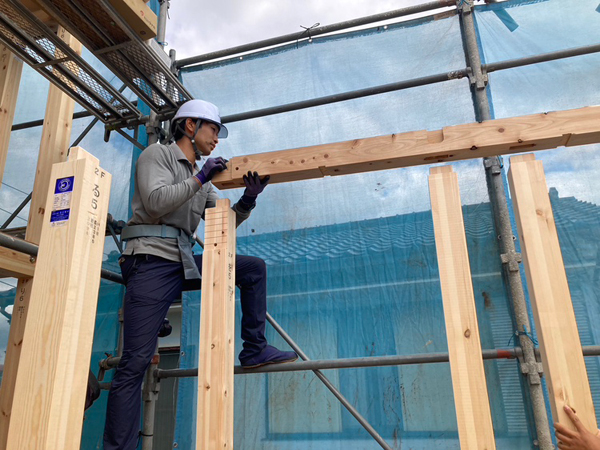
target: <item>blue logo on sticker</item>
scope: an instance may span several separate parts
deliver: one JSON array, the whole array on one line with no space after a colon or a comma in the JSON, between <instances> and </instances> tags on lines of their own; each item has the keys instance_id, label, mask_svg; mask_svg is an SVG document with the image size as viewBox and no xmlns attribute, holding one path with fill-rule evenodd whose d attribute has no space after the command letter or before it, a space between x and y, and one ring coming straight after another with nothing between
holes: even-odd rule
<instances>
[{"instance_id":1,"label":"blue logo on sticker","mask_svg":"<svg viewBox=\"0 0 600 450\"><path fill-rule=\"evenodd\" d=\"M69 220L70 213L70 209L66 209L64 210L60 210L51 212L50 221L51 223L65 221Z\"/></svg>"},{"instance_id":2,"label":"blue logo on sticker","mask_svg":"<svg viewBox=\"0 0 600 450\"><path fill-rule=\"evenodd\" d=\"M72 177L68 177L57 179L55 189L55 194L65 193L73 191L74 176L70 176Z\"/></svg>"}]
</instances>

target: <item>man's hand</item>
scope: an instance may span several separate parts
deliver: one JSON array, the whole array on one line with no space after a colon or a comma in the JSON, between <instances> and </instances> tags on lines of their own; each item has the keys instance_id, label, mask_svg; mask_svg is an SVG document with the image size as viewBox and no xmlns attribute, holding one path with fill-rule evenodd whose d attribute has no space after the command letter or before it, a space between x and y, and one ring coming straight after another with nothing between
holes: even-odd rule
<instances>
[{"instance_id":1,"label":"man's hand","mask_svg":"<svg viewBox=\"0 0 600 450\"><path fill-rule=\"evenodd\" d=\"M204 164L201 170L195 175L202 185L209 181L213 178L215 174L224 170L227 168L226 163L228 161L221 157L214 158L208 158Z\"/></svg>"},{"instance_id":2,"label":"man's hand","mask_svg":"<svg viewBox=\"0 0 600 450\"><path fill-rule=\"evenodd\" d=\"M246 188L239 202L246 208L244 209L250 210L254 207L257 196L262 193L265 188L269 182L271 176L267 175L261 179L258 173L249 171L246 175L243 176L243 180L246 186Z\"/></svg>"},{"instance_id":3,"label":"man's hand","mask_svg":"<svg viewBox=\"0 0 600 450\"><path fill-rule=\"evenodd\" d=\"M577 431L572 431L565 426L558 423L554 423L556 437L558 442L558 448L561 450L600 450L600 438L599 436L588 431L577 416L574 410L565 405L564 409L566 413L575 426Z\"/></svg>"},{"instance_id":4,"label":"man's hand","mask_svg":"<svg viewBox=\"0 0 600 450\"><path fill-rule=\"evenodd\" d=\"M243 178L246 188L243 195L255 200L259 194L263 192L270 179L268 175L261 179L258 173L249 171Z\"/></svg>"}]
</instances>

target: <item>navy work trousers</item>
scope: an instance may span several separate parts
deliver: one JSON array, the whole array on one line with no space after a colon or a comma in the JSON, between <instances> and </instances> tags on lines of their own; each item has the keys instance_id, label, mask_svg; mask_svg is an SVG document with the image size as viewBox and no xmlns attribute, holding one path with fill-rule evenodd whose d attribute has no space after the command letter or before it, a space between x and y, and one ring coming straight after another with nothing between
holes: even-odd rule
<instances>
[{"instance_id":1,"label":"navy work trousers","mask_svg":"<svg viewBox=\"0 0 600 450\"><path fill-rule=\"evenodd\" d=\"M104 437L104 450L135 450L138 444L141 407L141 388L144 376L156 349L158 334L169 308L173 301L181 296L182 291L200 289L201 280L185 280L182 264L151 255L134 255L121 257L121 269L126 286L124 305L124 330L123 353L111 386L108 401ZM240 288L242 313L241 336L244 342L242 351L239 356L242 360L256 356L266 345L265 332L266 310L266 265L262 259L250 256L236 255L236 284ZM194 258L201 272L202 266L202 255L195 255Z\"/></svg>"}]
</instances>

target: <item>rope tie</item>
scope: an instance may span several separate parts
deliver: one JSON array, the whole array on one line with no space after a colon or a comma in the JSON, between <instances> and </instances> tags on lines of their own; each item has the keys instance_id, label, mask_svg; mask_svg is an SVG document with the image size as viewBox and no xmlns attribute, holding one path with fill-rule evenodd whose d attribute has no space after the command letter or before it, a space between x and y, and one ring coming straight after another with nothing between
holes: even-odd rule
<instances>
[{"instance_id":1,"label":"rope tie","mask_svg":"<svg viewBox=\"0 0 600 450\"><path fill-rule=\"evenodd\" d=\"M516 337L525 336L530 339L530 340L534 345L538 346L538 342L528 331L526 326L524 325L523 327L524 331L519 331L517 330L510 339L507 346L511 346L511 344L515 338Z\"/></svg>"},{"instance_id":2,"label":"rope tie","mask_svg":"<svg viewBox=\"0 0 600 450\"><path fill-rule=\"evenodd\" d=\"M321 23L316 23L309 27L305 27L301 25L299 26L305 30L299 36L296 43L296 48L298 48L298 42L306 36L308 37L309 42L311 42L312 38L311 34L311 30L319 26L320 24Z\"/></svg>"}]
</instances>

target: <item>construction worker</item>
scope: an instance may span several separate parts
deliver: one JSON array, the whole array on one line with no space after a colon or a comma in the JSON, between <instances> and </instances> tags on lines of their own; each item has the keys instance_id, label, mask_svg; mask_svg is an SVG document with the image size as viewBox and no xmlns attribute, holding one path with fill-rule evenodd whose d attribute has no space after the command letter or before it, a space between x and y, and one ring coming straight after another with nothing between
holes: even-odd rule
<instances>
[{"instance_id":1,"label":"construction worker","mask_svg":"<svg viewBox=\"0 0 600 450\"><path fill-rule=\"evenodd\" d=\"M595 434L586 429L577 416L575 411L568 406L564 405L564 411L575 426L576 431L571 430L565 426L558 423L554 424L556 437L558 442L558 450L600 450L600 430Z\"/></svg>"},{"instance_id":2,"label":"construction worker","mask_svg":"<svg viewBox=\"0 0 600 450\"><path fill-rule=\"evenodd\" d=\"M222 123L216 106L203 100L191 100L181 106L172 121L171 133L175 141L168 145L152 144L143 151L136 164L135 190L132 202L132 216L121 236L128 244L119 261L126 287L124 306L124 337L123 354L112 382L108 400L104 439L104 450L134 450L138 445L141 401L141 386L145 372L155 352L158 334L171 303L180 297L183 290L201 289L200 279L202 256L192 254L193 234L204 215L206 208L215 206L218 197L210 182L215 174L226 169L226 160L220 157L204 159L214 151L220 138L227 138L228 130ZM243 348L238 358L244 368L253 368L268 364L291 362L297 359L297 353L279 350L267 344L265 336L266 306L266 267L264 261L256 257L236 255L235 284L240 288L242 313L241 328ZM258 196L268 184L269 177L260 178L258 173L249 173L243 177L246 187L241 199L231 207L236 214L238 225L249 217ZM204 163L200 169L195 162L203 159Z\"/></svg>"}]
</instances>

